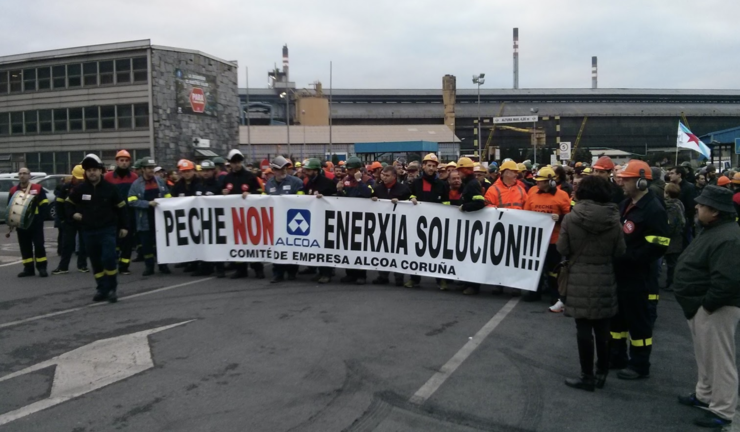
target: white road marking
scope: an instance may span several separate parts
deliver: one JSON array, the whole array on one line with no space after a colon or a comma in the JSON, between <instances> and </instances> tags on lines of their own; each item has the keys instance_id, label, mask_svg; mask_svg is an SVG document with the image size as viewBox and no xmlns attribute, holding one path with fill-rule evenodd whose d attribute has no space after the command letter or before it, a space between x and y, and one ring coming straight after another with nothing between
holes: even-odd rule
<instances>
[{"instance_id":1,"label":"white road marking","mask_svg":"<svg viewBox=\"0 0 740 432\"><path fill-rule=\"evenodd\" d=\"M0 329L6 328L39 320L56 316L67 314L88 308L100 306L107 303L93 303L83 306L64 310L32 317L6 323L0 324ZM187 286L201 282L209 281L215 278L212 277L208 278L200 279L184 283L157 289L128 296L120 297L119 301L126 300L153 294Z\"/></svg>"},{"instance_id":2,"label":"white road marking","mask_svg":"<svg viewBox=\"0 0 740 432\"><path fill-rule=\"evenodd\" d=\"M17 264L22 263L22 260L17 260L19 261L8 262L10 263L1 264L0 267L4 267L13 265Z\"/></svg>"},{"instance_id":3,"label":"white road marking","mask_svg":"<svg viewBox=\"0 0 740 432\"><path fill-rule=\"evenodd\" d=\"M409 402L420 405L430 398L439 388L472 353L490 333L492 333L495 329L519 302L519 297L510 300L492 317L490 321L483 326L462 348L411 397Z\"/></svg>"},{"instance_id":4,"label":"white road marking","mask_svg":"<svg viewBox=\"0 0 740 432\"><path fill-rule=\"evenodd\" d=\"M52 388L49 397L13 411L0 415L0 426L59 404L127 378L154 367L148 339L148 335L192 322L192 320L126 335L100 340L94 342L1 378L0 383L56 364Z\"/></svg>"}]
</instances>

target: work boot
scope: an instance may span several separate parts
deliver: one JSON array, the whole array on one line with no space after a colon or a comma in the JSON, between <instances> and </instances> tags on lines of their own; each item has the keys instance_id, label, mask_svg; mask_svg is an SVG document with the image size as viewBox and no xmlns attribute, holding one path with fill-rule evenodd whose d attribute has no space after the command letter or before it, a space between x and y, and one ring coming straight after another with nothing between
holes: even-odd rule
<instances>
[{"instance_id":1,"label":"work boot","mask_svg":"<svg viewBox=\"0 0 740 432\"><path fill-rule=\"evenodd\" d=\"M153 267L147 267L142 274L143 277L154 275L154 271Z\"/></svg>"},{"instance_id":2,"label":"work boot","mask_svg":"<svg viewBox=\"0 0 740 432\"><path fill-rule=\"evenodd\" d=\"M108 295L107 299L109 303L116 303L118 298L116 292L116 290L112 290Z\"/></svg>"},{"instance_id":3,"label":"work boot","mask_svg":"<svg viewBox=\"0 0 740 432\"><path fill-rule=\"evenodd\" d=\"M171 270L169 269L168 265L164 264L160 264L159 267L159 269L160 273L167 274L171 274Z\"/></svg>"},{"instance_id":4,"label":"work boot","mask_svg":"<svg viewBox=\"0 0 740 432\"><path fill-rule=\"evenodd\" d=\"M62 269L61 268L57 268L52 271L52 275L58 275L67 274L68 272L68 270Z\"/></svg>"},{"instance_id":5,"label":"work boot","mask_svg":"<svg viewBox=\"0 0 740 432\"><path fill-rule=\"evenodd\" d=\"M446 291L448 288L447 281L445 280L440 280L440 282L438 284L438 288L442 291Z\"/></svg>"},{"instance_id":6,"label":"work boot","mask_svg":"<svg viewBox=\"0 0 740 432\"><path fill-rule=\"evenodd\" d=\"M119 274L126 275L130 275L131 273L128 265L121 265L123 266L119 266Z\"/></svg>"},{"instance_id":7,"label":"work boot","mask_svg":"<svg viewBox=\"0 0 740 432\"><path fill-rule=\"evenodd\" d=\"M89 273L89 269L86 267L80 267L79 269L78 267L78 272L83 273Z\"/></svg>"},{"instance_id":8,"label":"work boot","mask_svg":"<svg viewBox=\"0 0 740 432\"><path fill-rule=\"evenodd\" d=\"M316 282L317 282L323 277L322 275L317 273L311 279L311 281Z\"/></svg>"},{"instance_id":9,"label":"work boot","mask_svg":"<svg viewBox=\"0 0 740 432\"><path fill-rule=\"evenodd\" d=\"M272 284L279 283L284 281L284 277L282 276L275 276L271 279L270 283Z\"/></svg>"},{"instance_id":10,"label":"work boot","mask_svg":"<svg viewBox=\"0 0 740 432\"><path fill-rule=\"evenodd\" d=\"M617 373L617 378L624 380L636 380L645 379L649 378L649 373L643 374L636 371L633 368L629 367L622 370Z\"/></svg>"},{"instance_id":11,"label":"work boot","mask_svg":"<svg viewBox=\"0 0 740 432\"><path fill-rule=\"evenodd\" d=\"M49 276L47 272L46 269L39 269L38 272L39 272L39 276L44 278Z\"/></svg>"},{"instance_id":12,"label":"work boot","mask_svg":"<svg viewBox=\"0 0 740 432\"><path fill-rule=\"evenodd\" d=\"M23 271L16 276L20 278L35 276L35 271L33 270L25 270Z\"/></svg>"},{"instance_id":13,"label":"work boot","mask_svg":"<svg viewBox=\"0 0 740 432\"><path fill-rule=\"evenodd\" d=\"M480 290L471 286L468 286L463 292L464 295L478 295Z\"/></svg>"},{"instance_id":14,"label":"work boot","mask_svg":"<svg viewBox=\"0 0 740 432\"><path fill-rule=\"evenodd\" d=\"M387 278L382 277L378 277L372 281L372 284L375 285L384 285L389 283L389 279Z\"/></svg>"},{"instance_id":15,"label":"work boot","mask_svg":"<svg viewBox=\"0 0 740 432\"><path fill-rule=\"evenodd\" d=\"M93 298L93 302L100 302L106 300L108 296L108 294L100 291L99 290Z\"/></svg>"},{"instance_id":16,"label":"work boot","mask_svg":"<svg viewBox=\"0 0 740 432\"><path fill-rule=\"evenodd\" d=\"M708 408L709 404L700 400L696 397L696 393L692 393L687 396L678 396L678 402L683 405L700 408Z\"/></svg>"},{"instance_id":17,"label":"work boot","mask_svg":"<svg viewBox=\"0 0 740 432\"><path fill-rule=\"evenodd\" d=\"M331 279L330 277L326 276L321 276L318 280L317 282L320 284L325 284L330 283Z\"/></svg>"},{"instance_id":18,"label":"work boot","mask_svg":"<svg viewBox=\"0 0 740 432\"><path fill-rule=\"evenodd\" d=\"M608 371L604 372L598 372L598 370L595 376L595 387L598 389L603 389L605 385L606 380L608 373Z\"/></svg>"},{"instance_id":19,"label":"work boot","mask_svg":"<svg viewBox=\"0 0 740 432\"><path fill-rule=\"evenodd\" d=\"M578 378L570 378L565 380L565 384L570 387L587 391L594 392L595 388L595 379L593 375L587 375L583 374Z\"/></svg>"},{"instance_id":20,"label":"work boot","mask_svg":"<svg viewBox=\"0 0 740 432\"><path fill-rule=\"evenodd\" d=\"M419 288L419 284L415 283L414 281L410 279L403 284L403 287L408 288Z\"/></svg>"}]
</instances>

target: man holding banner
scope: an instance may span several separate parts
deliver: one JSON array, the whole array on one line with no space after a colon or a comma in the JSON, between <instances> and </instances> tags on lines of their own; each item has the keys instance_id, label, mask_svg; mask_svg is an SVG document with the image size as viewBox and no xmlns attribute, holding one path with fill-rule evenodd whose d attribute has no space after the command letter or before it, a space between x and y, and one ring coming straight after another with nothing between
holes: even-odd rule
<instances>
[{"instance_id":1,"label":"man holding banner","mask_svg":"<svg viewBox=\"0 0 740 432\"><path fill-rule=\"evenodd\" d=\"M486 207L486 205L481 185L476 178L474 171L474 164L471 159L462 156L457 163L457 169L460 173L462 178L462 193L460 211L467 212L478 211ZM463 294L468 295L478 295L480 288L480 284L467 282Z\"/></svg>"},{"instance_id":2,"label":"man holding banner","mask_svg":"<svg viewBox=\"0 0 740 432\"><path fill-rule=\"evenodd\" d=\"M282 156L276 156L270 164L274 176L266 182L264 194L276 196L283 195L304 195L303 188L303 182L296 177L288 174L288 170L292 164ZM273 277L270 283L278 283L283 281L287 272L287 280L295 280L299 265L289 264L272 264Z\"/></svg>"},{"instance_id":3,"label":"man holding banner","mask_svg":"<svg viewBox=\"0 0 740 432\"><path fill-rule=\"evenodd\" d=\"M389 200L396 205L399 201L405 201L410 200L411 192L407 185L402 184L397 181L397 173L395 167L391 166L385 166L380 173L380 182L374 189L372 200L375 201L382 199ZM371 282L375 285L389 284L389 271L379 271L379 276ZM395 285L399 287L403 286L404 273L394 273Z\"/></svg>"},{"instance_id":4,"label":"man holding banner","mask_svg":"<svg viewBox=\"0 0 740 432\"><path fill-rule=\"evenodd\" d=\"M307 180L303 188L304 195L313 195L320 199L326 196L337 196L337 188L335 184L325 176L321 167L320 159L312 158L304 165L303 170ZM328 267L318 267L318 274L316 274L315 268L310 267L306 270L306 274L315 274L314 280L320 284L325 284L331 282L332 272L332 268ZM344 174L334 177L338 178L340 183L344 183Z\"/></svg>"}]
</instances>

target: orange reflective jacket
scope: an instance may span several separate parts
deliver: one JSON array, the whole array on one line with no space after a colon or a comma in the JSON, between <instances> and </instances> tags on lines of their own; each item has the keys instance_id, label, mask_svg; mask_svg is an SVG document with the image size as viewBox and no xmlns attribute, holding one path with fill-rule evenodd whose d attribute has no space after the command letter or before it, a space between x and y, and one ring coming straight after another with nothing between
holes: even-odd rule
<instances>
[{"instance_id":1,"label":"orange reflective jacket","mask_svg":"<svg viewBox=\"0 0 740 432\"><path fill-rule=\"evenodd\" d=\"M491 207L517 209L523 209L527 194L524 188L517 183L510 187L504 184L500 177L488 190L485 195L485 199L489 202Z\"/></svg>"}]
</instances>

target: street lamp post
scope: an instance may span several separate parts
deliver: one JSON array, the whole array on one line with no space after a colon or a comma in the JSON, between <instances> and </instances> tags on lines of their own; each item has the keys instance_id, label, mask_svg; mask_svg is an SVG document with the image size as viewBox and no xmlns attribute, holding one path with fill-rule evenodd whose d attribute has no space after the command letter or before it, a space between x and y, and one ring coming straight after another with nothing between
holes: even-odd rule
<instances>
[{"instance_id":1,"label":"street lamp post","mask_svg":"<svg viewBox=\"0 0 740 432\"><path fill-rule=\"evenodd\" d=\"M536 126L536 119L533 123L532 133L533 141L533 165L536 165L537 161L537 153L536 155L537 147ZM530 109L531 113L532 113L536 115L538 112L538 108L532 108Z\"/></svg>"},{"instance_id":2,"label":"street lamp post","mask_svg":"<svg viewBox=\"0 0 740 432\"><path fill-rule=\"evenodd\" d=\"M287 137L288 155L289 160L292 155L291 147L290 134L290 127L289 104L289 96L288 91L281 93L280 97L285 98L286 106L286 125Z\"/></svg>"},{"instance_id":3,"label":"street lamp post","mask_svg":"<svg viewBox=\"0 0 740 432\"><path fill-rule=\"evenodd\" d=\"M304 158L305 149L306 145L306 139L305 110L301 110L301 121L303 128L303 146L301 152L301 160L305 159Z\"/></svg>"},{"instance_id":4,"label":"street lamp post","mask_svg":"<svg viewBox=\"0 0 740 432\"><path fill-rule=\"evenodd\" d=\"M482 147L481 130L481 121L480 98L480 86L485 83L485 73L481 73L478 75L473 77L473 83L477 85L477 94L478 98L477 102L478 120L478 128L477 132L478 140L478 146L479 162L483 161Z\"/></svg>"}]
</instances>

